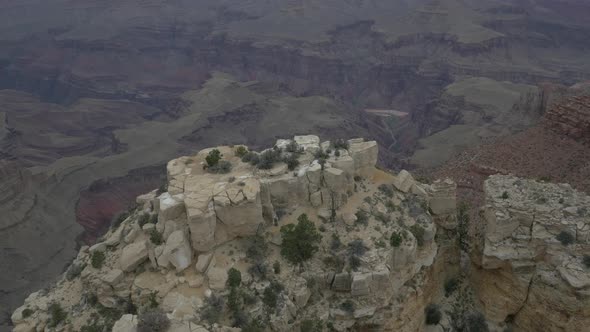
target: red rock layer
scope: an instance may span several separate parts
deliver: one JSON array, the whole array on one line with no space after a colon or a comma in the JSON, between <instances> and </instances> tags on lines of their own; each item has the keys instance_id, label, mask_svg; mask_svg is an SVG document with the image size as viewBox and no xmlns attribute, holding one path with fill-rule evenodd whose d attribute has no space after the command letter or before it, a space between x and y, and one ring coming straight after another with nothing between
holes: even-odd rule
<instances>
[{"instance_id":1,"label":"red rock layer","mask_svg":"<svg viewBox=\"0 0 590 332\"><path fill-rule=\"evenodd\" d=\"M157 188L161 185L163 173L160 166L136 171L124 177L96 182L88 189L82 192L76 207L76 219L78 223L84 227L85 231L81 239L86 243L92 243L108 229L114 216L120 212L127 210L135 205L135 200L137 196Z\"/></svg>"},{"instance_id":2,"label":"red rock layer","mask_svg":"<svg viewBox=\"0 0 590 332\"><path fill-rule=\"evenodd\" d=\"M548 110L544 116L543 125L550 130L560 135L569 137L575 140L586 144L590 144L590 96L576 96L568 98L564 103L556 105Z\"/></svg>"}]
</instances>

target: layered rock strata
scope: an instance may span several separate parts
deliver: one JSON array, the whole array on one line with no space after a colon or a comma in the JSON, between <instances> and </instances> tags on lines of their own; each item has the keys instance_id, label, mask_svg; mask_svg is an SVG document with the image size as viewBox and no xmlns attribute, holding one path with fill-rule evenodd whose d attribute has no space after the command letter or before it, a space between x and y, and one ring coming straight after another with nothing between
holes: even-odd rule
<instances>
[{"instance_id":1,"label":"layered rock strata","mask_svg":"<svg viewBox=\"0 0 590 332\"><path fill-rule=\"evenodd\" d=\"M485 183L486 203L482 210L485 232L484 244L481 261L476 261L472 282L487 318L492 321L513 323L520 331L584 331L590 322L590 275L582 260L590 253L590 226L587 209L590 205L590 197L574 190L568 185L542 183L506 175L492 175Z\"/></svg>"}]
</instances>

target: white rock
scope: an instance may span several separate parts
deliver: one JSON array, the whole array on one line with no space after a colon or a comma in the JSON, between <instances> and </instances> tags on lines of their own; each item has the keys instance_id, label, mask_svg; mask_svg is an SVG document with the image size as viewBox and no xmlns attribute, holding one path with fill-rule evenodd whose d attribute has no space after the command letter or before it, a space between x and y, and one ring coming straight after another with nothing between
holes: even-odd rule
<instances>
[{"instance_id":1,"label":"white rock","mask_svg":"<svg viewBox=\"0 0 590 332\"><path fill-rule=\"evenodd\" d=\"M214 268L210 268L207 272L207 274L209 285L209 287L214 290L221 290L225 289L228 276L227 277L227 272L225 269L217 267L212 267Z\"/></svg>"},{"instance_id":2,"label":"white rock","mask_svg":"<svg viewBox=\"0 0 590 332\"><path fill-rule=\"evenodd\" d=\"M125 314L113 325L112 332L136 332L137 330L137 325L138 323L137 316L129 314Z\"/></svg>"},{"instance_id":3,"label":"white rock","mask_svg":"<svg viewBox=\"0 0 590 332\"><path fill-rule=\"evenodd\" d=\"M99 242L90 247L89 250L90 253L99 252L103 252L106 250L107 246L108 245L104 242Z\"/></svg>"},{"instance_id":4,"label":"white rock","mask_svg":"<svg viewBox=\"0 0 590 332\"><path fill-rule=\"evenodd\" d=\"M404 170L403 170L393 179L393 184L396 188L402 192L407 193L409 192L412 187L415 183L415 181L412 176L408 171Z\"/></svg>"},{"instance_id":5,"label":"white rock","mask_svg":"<svg viewBox=\"0 0 590 332\"><path fill-rule=\"evenodd\" d=\"M123 250L120 259L120 266L123 271L128 272L133 270L143 262L148 259L148 249L144 240L139 242L127 245Z\"/></svg>"},{"instance_id":6,"label":"white rock","mask_svg":"<svg viewBox=\"0 0 590 332\"><path fill-rule=\"evenodd\" d=\"M101 279L105 282L110 285L115 285L117 284L123 279L124 275L123 271L119 269L113 269L108 272L104 275L103 275Z\"/></svg>"},{"instance_id":7,"label":"white rock","mask_svg":"<svg viewBox=\"0 0 590 332\"><path fill-rule=\"evenodd\" d=\"M192 258L192 251L188 240L183 231L178 230L172 233L168 238L162 255L166 256L165 260L171 263L175 267L177 272L183 271L185 269L191 264Z\"/></svg>"}]
</instances>

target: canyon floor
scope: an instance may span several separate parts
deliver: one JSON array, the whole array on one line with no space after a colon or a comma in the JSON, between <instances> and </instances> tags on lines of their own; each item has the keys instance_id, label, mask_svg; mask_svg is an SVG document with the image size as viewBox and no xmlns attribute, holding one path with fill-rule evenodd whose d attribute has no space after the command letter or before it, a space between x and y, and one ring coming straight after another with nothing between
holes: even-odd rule
<instances>
[{"instance_id":1,"label":"canyon floor","mask_svg":"<svg viewBox=\"0 0 590 332\"><path fill-rule=\"evenodd\" d=\"M590 4L575 0L539 0L516 4L493 0L384 1L212 1L107 1L26 0L0 3L0 213L0 268L5 272L0 278L0 319L8 324L8 315L30 291L48 285L67 267L81 243L91 242L105 231L116 213L129 207L137 195L162 184L166 161L213 145L243 143L255 149L274 143L276 138L314 132L326 139L357 136L376 140L380 147L379 164L385 168L417 167L431 169L444 164L463 150L509 138L502 146L536 145L568 152L571 146L545 133L535 135L535 126L562 88L549 89L539 84L547 82L554 87L590 79L590 64L587 60L590 26L587 20ZM390 109L409 114L405 117L381 116L362 111L366 109ZM572 164L578 166L587 152L580 150ZM559 175L551 171L552 179L581 180ZM520 138L532 129L534 139ZM562 165L557 157L546 162Z\"/></svg>"}]
</instances>

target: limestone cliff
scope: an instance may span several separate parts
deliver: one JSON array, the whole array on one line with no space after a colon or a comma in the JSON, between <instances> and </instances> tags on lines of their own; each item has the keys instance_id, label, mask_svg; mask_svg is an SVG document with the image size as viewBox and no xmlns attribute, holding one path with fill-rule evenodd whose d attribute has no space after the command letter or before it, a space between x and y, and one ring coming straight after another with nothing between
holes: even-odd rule
<instances>
[{"instance_id":1,"label":"limestone cliff","mask_svg":"<svg viewBox=\"0 0 590 332\"><path fill-rule=\"evenodd\" d=\"M485 183L486 205L481 209L485 225L484 246L480 261L475 261L472 281L487 318L492 321L511 323L519 331L584 331L590 323L590 298L588 294L590 287L590 274L583 260L590 252L590 227L587 210L590 205L590 197L574 190L568 185L547 184L503 175L493 175Z\"/></svg>"}]
</instances>

